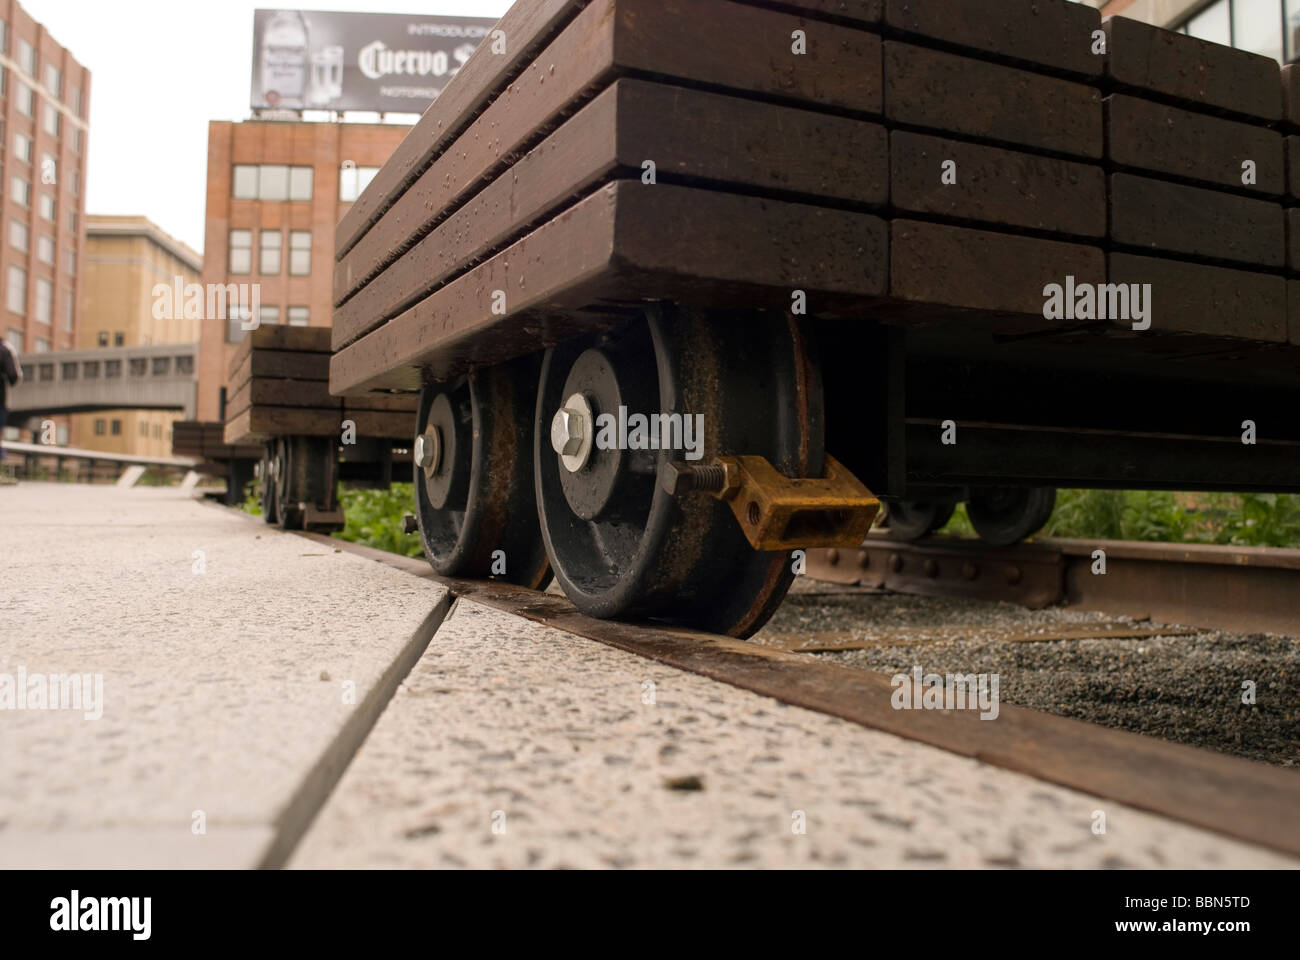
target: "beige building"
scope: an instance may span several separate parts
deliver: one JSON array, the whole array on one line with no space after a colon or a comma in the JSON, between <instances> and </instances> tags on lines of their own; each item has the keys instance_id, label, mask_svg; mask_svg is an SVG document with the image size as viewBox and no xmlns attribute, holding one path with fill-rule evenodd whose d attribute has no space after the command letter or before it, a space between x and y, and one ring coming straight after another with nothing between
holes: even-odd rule
<instances>
[{"instance_id":1,"label":"beige building","mask_svg":"<svg viewBox=\"0 0 1300 960\"><path fill-rule=\"evenodd\" d=\"M183 310L156 309L155 287L161 283L171 289L179 276L183 285L201 282L202 256L142 216L89 216L86 223L86 250L77 349L123 346L196 343L199 339L201 321L196 318L185 319ZM126 454L171 456L171 423L183 417L179 411L110 411L72 416L69 442L72 446Z\"/></svg>"}]
</instances>

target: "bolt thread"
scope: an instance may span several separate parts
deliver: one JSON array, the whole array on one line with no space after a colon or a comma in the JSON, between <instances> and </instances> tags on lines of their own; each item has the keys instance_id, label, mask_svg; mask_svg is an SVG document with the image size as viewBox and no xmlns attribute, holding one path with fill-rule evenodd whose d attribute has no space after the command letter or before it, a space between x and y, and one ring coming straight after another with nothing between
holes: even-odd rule
<instances>
[{"instance_id":1,"label":"bolt thread","mask_svg":"<svg viewBox=\"0 0 1300 960\"><path fill-rule=\"evenodd\" d=\"M699 491L714 492L722 490L726 480L726 473L722 465L715 465L693 466L690 475L692 488Z\"/></svg>"}]
</instances>

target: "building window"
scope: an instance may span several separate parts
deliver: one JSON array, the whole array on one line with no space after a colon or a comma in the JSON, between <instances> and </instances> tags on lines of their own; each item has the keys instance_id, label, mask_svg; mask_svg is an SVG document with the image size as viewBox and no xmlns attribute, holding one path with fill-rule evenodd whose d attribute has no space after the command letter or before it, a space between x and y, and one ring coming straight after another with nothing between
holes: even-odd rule
<instances>
[{"instance_id":1,"label":"building window","mask_svg":"<svg viewBox=\"0 0 1300 960\"><path fill-rule=\"evenodd\" d=\"M10 36L8 23L4 21L0 21L0 52L8 56L9 50L9 42Z\"/></svg>"},{"instance_id":2,"label":"building window","mask_svg":"<svg viewBox=\"0 0 1300 960\"><path fill-rule=\"evenodd\" d=\"M28 117L32 117L34 109L34 95L32 89L20 81L16 81L16 104L18 111Z\"/></svg>"},{"instance_id":3,"label":"building window","mask_svg":"<svg viewBox=\"0 0 1300 960\"><path fill-rule=\"evenodd\" d=\"M143 420L139 424L139 428L138 432L139 436L143 438L147 437L148 433L148 426Z\"/></svg>"},{"instance_id":4,"label":"building window","mask_svg":"<svg viewBox=\"0 0 1300 960\"><path fill-rule=\"evenodd\" d=\"M18 63L20 67L28 76L35 77L36 73L36 53L33 47L20 37L18 51Z\"/></svg>"},{"instance_id":5,"label":"building window","mask_svg":"<svg viewBox=\"0 0 1300 960\"><path fill-rule=\"evenodd\" d=\"M98 346L102 348L108 347L109 343L109 334L105 331L100 331L98 334Z\"/></svg>"},{"instance_id":6,"label":"building window","mask_svg":"<svg viewBox=\"0 0 1300 960\"><path fill-rule=\"evenodd\" d=\"M27 252L29 248L29 232L27 226L19 221L15 220L11 220L10 235L10 245L21 251Z\"/></svg>"},{"instance_id":7,"label":"building window","mask_svg":"<svg viewBox=\"0 0 1300 960\"><path fill-rule=\"evenodd\" d=\"M161 424L154 424L152 428L152 434L154 439L161 439Z\"/></svg>"},{"instance_id":8,"label":"building window","mask_svg":"<svg viewBox=\"0 0 1300 960\"><path fill-rule=\"evenodd\" d=\"M57 183L57 162L54 156L47 152L43 152L42 156L41 173L41 178L42 182L48 184Z\"/></svg>"},{"instance_id":9,"label":"building window","mask_svg":"<svg viewBox=\"0 0 1300 960\"><path fill-rule=\"evenodd\" d=\"M259 199L266 201L280 201L287 200L289 196L289 170L288 166L272 165L264 165L260 167L259 186Z\"/></svg>"},{"instance_id":10,"label":"building window","mask_svg":"<svg viewBox=\"0 0 1300 960\"><path fill-rule=\"evenodd\" d=\"M78 196L80 192L80 169L73 169L67 181L70 191L74 196Z\"/></svg>"},{"instance_id":11,"label":"building window","mask_svg":"<svg viewBox=\"0 0 1300 960\"><path fill-rule=\"evenodd\" d=\"M83 97L81 88L75 87L70 90L69 102L72 107L73 113L79 118L84 119L83 110Z\"/></svg>"},{"instance_id":12,"label":"building window","mask_svg":"<svg viewBox=\"0 0 1300 960\"><path fill-rule=\"evenodd\" d=\"M260 308L260 325L275 325L279 323L279 308L274 306L264 306Z\"/></svg>"},{"instance_id":13,"label":"building window","mask_svg":"<svg viewBox=\"0 0 1300 960\"><path fill-rule=\"evenodd\" d=\"M311 233L307 231L290 231L290 257L289 272L291 276L305 276L311 273Z\"/></svg>"},{"instance_id":14,"label":"building window","mask_svg":"<svg viewBox=\"0 0 1300 960\"><path fill-rule=\"evenodd\" d=\"M105 419L96 419L94 422L94 435L101 436L105 435L107 425Z\"/></svg>"},{"instance_id":15,"label":"building window","mask_svg":"<svg viewBox=\"0 0 1300 960\"><path fill-rule=\"evenodd\" d=\"M99 377L100 369L100 365L99 361L85 361L83 364L83 370L84 378L89 379L95 379Z\"/></svg>"},{"instance_id":16,"label":"building window","mask_svg":"<svg viewBox=\"0 0 1300 960\"><path fill-rule=\"evenodd\" d=\"M56 98L62 99L62 75L60 70L52 64L47 64L45 70L45 85L48 91Z\"/></svg>"},{"instance_id":17,"label":"building window","mask_svg":"<svg viewBox=\"0 0 1300 960\"><path fill-rule=\"evenodd\" d=\"M24 268L11 265L8 272L7 306L10 312L20 315L25 315L26 287L27 273Z\"/></svg>"},{"instance_id":18,"label":"building window","mask_svg":"<svg viewBox=\"0 0 1300 960\"><path fill-rule=\"evenodd\" d=\"M14 149L15 155L22 161L26 163L30 163L32 158L32 140L21 132L16 132L14 140Z\"/></svg>"},{"instance_id":19,"label":"building window","mask_svg":"<svg viewBox=\"0 0 1300 960\"><path fill-rule=\"evenodd\" d=\"M68 332L73 332L75 328L75 310L76 304L75 293L70 290L64 292L64 316L63 329Z\"/></svg>"},{"instance_id":20,"label":"building window","mask_svg":"<svg viewBox=\"0 0 1300 960\"><path fill-rule=\"evenodd\" d=\"M56 222L56 202L53 195L49 194L42 194L39 202L40 210L40 214L42 218L52 223Z\"/></svg>"},{"instance_id":21,"label":"building window","mask_svg":"<svg viewBox=\"0 0 1300 960\"><path fill-rule=\"evenodd\" d=\"M55 262L55 242L53 238L47 235L40 235L38 238L38 256L41 261L51 265Z\"/></svg>"},{"instance_id":22,"label":"building window","mask_svg":"<svg viewBox=\"0 0 1300 960\"><path fill-rule=\"evenodd\" d=\"M77 259L75 250L68 248L65 252L65 265L67 274L75 277L77 269Z\"/></svg>"},{"instance_id":23,"label":"building window","mask_svg":"<svg viewBox=\"0 0 1300 960\"><path fill-rule=\"evenodd\" d=\"M308 202L312 199L313 187L313 168L309 166L296 166L291 168L290 173L289 200L297 202Z\"/></svg>"},{"instance_id":24,"label":"building window","mask_svg":"<svg viewBox=\"0 0 1300 960\"><path fill-rule=\"evenodd\" d=\"M230 230L229 270L230 274L251 274L252 242L252 230Z\"/></svg>"},{"instance_id":25,"label":"building window","mask_svg":"<svg viewBox=\"0 0 1300 960\"><path fill-rule=\"evenodd\" d=\"M113 379L120 378L122 368L120 359L105 361L104 368L104 374L106 379Z\"/></svg>"},{"instance_id":26,"label":"building window","mask_svg":"<svg viewBox=\"0 0 1300 960\"><path fill-rule=\"evenodd\" d=\"M83 152L84 142L84 130L78 127L74 130L72 144L74 153L79 155Z\"/></svg>"},{"instance_id":27,"label":"building window","mask_svg":"<svg viewBox=\"0 0 1300 960\"><path fill-rule=\"evenodd\" d=\"M340 169L340 200L346 202L353 202L364 192L378 171L379 167L365 167L345 166Z\"/></svg>"},{"instance_id":28,"label":"building window","mask_svg":"<svg viewBox=\"0 0 1300 960\"><path fill-rule=\"evenodd\" d=\"M113 340L115 347L120 347L124 345L124 332L115 332Z\"/></svg>"},{"instance_id":29,"label":"building window","mask_svg":"<svg viewBox=\"0 0 1300 960\"><path fill-rule=\"evenodd\" d=\"M262 230L260 234L260 273L264 275L279 275L281 271L282 235L279 230Z\"/></svg>"},{"instance_id":30,"label":"building window","mask_svg":"<svg viewBox=\"0 0 1300 960\"><path fill-rule=\"evenodd\" d=\"M248 322L251 314L247 307L242 307L232 304L227 312L227 343L237 343L243 339L246 332L243 328L243 323Z\"/></svg>"},{"instance_id":31,"label":"building window","mask_svg":"<svg viewBox=\"0 0 1300 960\"><path fill-rule=\"evenodd\" d=\"M235 164L232 171L232 195L236 199L271 201L310 201L312 196L313 178L313 168L309 166L261 165Z\"/></svg>"},{"instance_id":32,"label":"building window","mask_svg":"<svg viewBox=\"0 0 1300 960\"><path fill-rule=\"evenodd\" d=\"M61 115L55 106L50 103L44 103L44 128L47 133L56 138L60 137L61 129Z\"/></svg>"},{"instance_id":33,"label":"building window","mask_svg":"<svg viewBox=\"0 0 1300 960\"><path fill-rule=\"evenodd\" d=\"M19 204L25 207L30 205L30 184L26 181L16 175L12 180L13 194L13 200Z\"/></svg>"},{"instance_id":34,"label":"building window","mask_svg":"<svg viewBox=\"0 0 1300 960\"><path fill-rule=\"evenodd\" d=\"M35 286L36 298L36 321L43 324L50 324L52 319L53 295L53 286L48 279L37 277Z\"/></svg>"},{"instance_id":35,"label":"building window","mask_svg":"<svg viewBox=\"0 0 1300 960\"><path fill-rule=\"evenodd\" d=\"M76 380L78 377L78 365L74 362L65 362L61 364L61 371L60 376L62 380Z\"/></svg>"},{"instance_id":36,"label":"building window","mask_svg":"<svg viewBox=\"0 0 1300 960\"><path fill-rule=\"evenodd\" d=\"M151 376L165 376L170 373L171 357L154 357L151 363Z\"/></svg>"},{"instance_id":37,"label":"building window","mask_svg":"<svg viewBox=\"0 0 1300 960\"><path fill-rule=\"evenodd\" d=\"M122 429L122 421L119 419L113 419L111 422L111 433L113 436L117 436L121 435Z\"/></svg>"},{"instance_id":38,"label":"building window","mask_svg":"<svg viewBox=\"0 0 1300 960\"><path fill-rule=\"evenodd\" d=\"M258 193L258 167L254 165L234 165L232 180L233 194L234 199L257 199Z\"/></svg>"},{"instance_id":39,"label":"building window","mask_svg":"<svg viewBox=\"0 0 1300 960\"><path fill-rule=\"evenodd\" d=\"M301 306L290 306L287 313L289 326L309 326L309 308Z\"/></svg>"},{"instance_id":40,"label":"building window","mask_svg":"<svg viewBox=\"0 0 1300 960\"><path fill-rule=\"evenodd\" d=\"M179 356L175 358L175 367L177 375L186 376L193 374L193 356L185 355L187 356Z\"/></svg>"},{"instance_id":41,"label":"building window","mask_svg":"<svg viewBox=\"0 0 1300 960\"><path fill-rule=\"evenodd\" d=\"M148 360L145 358L129 358L129 375L132 377L145 377L148 373Z\"/></svg>"},{"instance_id":42,"label":"building window","mask_svg":"<svg viewBox=\"0 0 1300 960\"><path fill-rule=\"evenodd\" d=\"M1300 0L1217 0L1201 7L1174 30L1207 41L1234 47L1283 61L1294 61L1300 53Z\"/></svg>"},{"instance_id":43,"label":"building window","mask_svg":"<svg viewBox=\"0 0 1300 960\"><path fill-rule=\"evenodd\" d=\"M40 364L40 379L43 381L54 381L54 364ZM50 341L45 338L37 338L34 343L34 353L43 353L50 352Z\"/></svg>"}]
</instances>

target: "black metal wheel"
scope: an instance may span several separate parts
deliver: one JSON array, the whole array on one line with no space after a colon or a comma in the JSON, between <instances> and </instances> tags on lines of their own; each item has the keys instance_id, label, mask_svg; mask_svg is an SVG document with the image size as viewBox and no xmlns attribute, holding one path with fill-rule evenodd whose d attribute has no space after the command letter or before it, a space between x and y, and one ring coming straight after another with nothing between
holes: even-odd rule
<instances>
[{"instance_id":1,"label":"black metal wheel","mask_svg":"<svg viewBox=\"0 0 1300 960\"><path fill-rule=\"evenodd\" d=\"M942 528L950 519L956 508L956 501L944 499L889 500L886 505L886 521L884 525L893 539L909 542L917 540Z\"/></svg>"},{"instance_id":2,"label":"black metal wheel","mask_svg":"<svg viewBox=\"0 0 1300 960\"><path fill-rule=\"evenodd\" d=\"M777 609L794 577L790 553L752 550L727 504L699 491L674 498L656 481L661 463L695 457L704 464L721 455L762 455L787 476L820 476L824 463L824 421L820 369L797 322L780 314L702 313L657 306L605 333L583 337L548 350L543 361L534 426L537 496L548 555L564 592L579 609L592 616L659 620L744 638L758 630ZM698 449L626 449L634 444L600 443L602 423L614 433L622 408L633 438L633 415L703 416ZM573 437L584 433L595 442L577 443ZM566 417L577 417L577 429L569 428Z\"/></svg>"},{"instance_id":3,"label":"black metal wheel","mask_svg":"<svg viewBox=\"0 0 1300 960\"><path fill-rule=\"evenodd\" d=\"M972 490L967 506L967 513L976 532L983 541L995 546L1010 546L1037 532L1049 519L1055 504L1056 492L1053 488L1007 487L991 487Z\"/></svg>"},{"instance_id":4,"label":"black metal wheel","mask_svg":"<svg viewBox=\"0 0 1300 960\"><path fill-rule=\"evenodd\" d=\"M290 436L277 438L273 483L277 524L283 529L297 530L311 527L305 507L310 506L323 513L330 513L337 508L337 452L333 437ZM332 529L336 524L331 523L324 525Z\"/></svg>"},{"instance_id":5,"label":"black metal wheel","mask_svg":"<svg viewBox=\"0 0 1300 960\"><path fill-rule=\"evenodd\" d=\"M270 524L277 524L278 517L274 473L275 469L274 462L275 455L274 442L267 444L265 452L259 464L259 497L264 522Z\"/></svg>"},{"instance_id":6,"label":"black metal wheel","mask_svg":"<svg viewBox=\"0 0 1300 960\"><path fill-rule=\"evenodd\" d=\"M533 486L533 454L531 426L540 358L534 356L479 370L449 382L426 385L421 394L414 454L414 481L419 529L424 550L433 568L445 576L494 579L542 590L550 580L550 569L540 535Z\"/></svg>"}]
</instances>

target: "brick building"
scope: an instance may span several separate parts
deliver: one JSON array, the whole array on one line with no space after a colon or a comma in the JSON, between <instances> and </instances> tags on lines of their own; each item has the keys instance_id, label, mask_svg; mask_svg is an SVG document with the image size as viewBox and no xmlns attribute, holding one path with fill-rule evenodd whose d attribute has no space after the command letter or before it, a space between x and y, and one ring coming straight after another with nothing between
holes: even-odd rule
<instances>
[{"instance_id":1,"label":"brick building","mask_svg":"<svg viewBox=\"0 0 1300 960\"><path fill-rule=\"evenodd\" d=\"M76 339L85 236L83 211L87 153L90 73L14 0L0 0L0 204L5 212L0 230L0 330L22 353L72 348Z\"/></svg>"},{"instance_id":2,"label":"brick building","mask_svg":"<svg viewBox=\"0 0 1300 960\"><path fill-rule=\"evenodd\" d=\"M207 284L259 284L260 323L330 326L334 233L337 222L410 129L403 125L254 120L238 123L219 121L210 122L203 280ZM220 419L221 395L233 346L244 335L237 316L204 316L200 341L197 417L204 422Z\"/></svg>"},{"instance_id":3,"label":"brick building","mask_svg":"<svg viewBox=\"0 0 1300 960\"><path fill-rule=\"evenodd\" d=\"M82 284L81 317L75 347L82 350L106 347L196 343L199 338L200 319L184 317L184 310L155 310L154 288L160 283L172 288L176 277L182 277L182 285L201 282L202 256L162 230L146 218L90 215L86 218L86 260ZM183 416L179 411L110 411L72 416L69 441L72 446L134 455L167 456L171 454L170 424Z\"/></svg>"}]
</instances>

